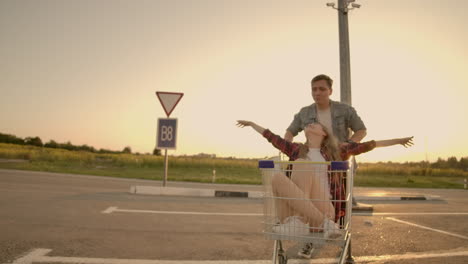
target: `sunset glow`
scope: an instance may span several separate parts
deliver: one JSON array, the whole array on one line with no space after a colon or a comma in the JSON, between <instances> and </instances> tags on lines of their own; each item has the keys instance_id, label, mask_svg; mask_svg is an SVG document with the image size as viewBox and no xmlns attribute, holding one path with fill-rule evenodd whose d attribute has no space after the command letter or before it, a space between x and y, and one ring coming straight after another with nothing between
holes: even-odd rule
<instances>
[{"instance_id":1,"label":"sunset glow","mask_svg":"<svg viewBox=\"0 0 468 264\"><path fill-rule=\"evenodd\" d=\"M155 146L157 119L167 116L155 95L156 91L182 92L184 96L170 116L178 119L177 149L169 151L170 155L210 153L222 156L257 158L276 155L277 151L267 142L250 129L235 127L237 119L252 120L282 136L300 107L311 104L310 81L317 74L325 73L335 79L332 100L339 100L339 83L338 23L336 11L325 6L327 1L316 0L290 1L226 1L222 0L148 1L13 1L0 1L0 66L2 74L0 81L0 131L21 137L38 136L45 142L49 140L120 150L129 145L134 152L151 152ZM468 80L465 75L468 58L468 19L464 12L468 7L468 2L461 0L434 1L430 0L402 1L358 0L362 7L351 11L349 18L351 50L352 102L368 128L367 140L414 136L415 146L407 149L401 146L378 149L359 157L359 161L416 161L468 156L467 121ZM304 141L302 134L294 139Z\"/></svg>"}]
</instances>

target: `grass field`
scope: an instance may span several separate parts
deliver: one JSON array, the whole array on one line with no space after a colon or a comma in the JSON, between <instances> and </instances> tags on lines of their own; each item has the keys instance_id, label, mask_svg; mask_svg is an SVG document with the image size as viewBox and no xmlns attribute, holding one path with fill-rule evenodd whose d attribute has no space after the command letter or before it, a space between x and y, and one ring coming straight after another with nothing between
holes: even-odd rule
<instances>
[{"instance_id":1,"label":"grass field","mask_svg":"<svg viewBox=\"0 0 468 264\"><path fill-rule=\"evenodd\" d=\"M79 151L71 151L60 149L46 148L0 143L0 159L10 160L14 159L22 160L26 162L0 162L0 168L81 174L127 178L162 180L164 173L164 157L151 155L119 154L101 154ZM437 188L463 188L463 180L468 177L468 172L449 169L444 170L418 167L395 163L390 164L380 163L364 163L359 166L358 174L355 180L355 186L384 187ZM216 183L253 184L261 184L261 176L255 159L234 159L212 158L182 157L169 157L168 180L177 181L212 182L213 170L216 170Z\"/></svg>"}]
</instances>

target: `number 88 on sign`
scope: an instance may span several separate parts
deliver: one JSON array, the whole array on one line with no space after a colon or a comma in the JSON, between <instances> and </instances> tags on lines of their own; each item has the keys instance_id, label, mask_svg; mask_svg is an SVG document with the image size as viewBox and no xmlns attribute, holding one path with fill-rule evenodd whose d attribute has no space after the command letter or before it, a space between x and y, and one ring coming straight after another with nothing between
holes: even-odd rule
<instances>
[{"instance_id":1,"label":"number 88 on sign","mask_svg":"<svg viewBox=\"0 0 468 264\"><path fill-rule=\"evenodd\" d=\"M157 147L157 148L164 149L175 149L176 147L176 141L177 123L177 119L173 119L167 118L168 119L160 118L158 120Z\"/></svg>"}]
</instances>

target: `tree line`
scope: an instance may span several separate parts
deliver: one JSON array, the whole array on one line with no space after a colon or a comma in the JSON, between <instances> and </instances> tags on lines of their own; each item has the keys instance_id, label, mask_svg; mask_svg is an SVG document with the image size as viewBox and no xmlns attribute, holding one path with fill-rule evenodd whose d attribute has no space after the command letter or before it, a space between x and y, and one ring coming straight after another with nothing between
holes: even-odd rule
<instances>
[{"instance_id":1,"label":"tree line","mask_svg":"<svg viewBox=\"0 0 468 264\"><path fill-rule=\"evenodd\" d=\"M468 157L462 157L458 159L455 157L451 157L444 159L439 157L435 162L422 161L416 162L407 162L401 163L389 161L385 162L377 162L377 164L388 165L395 165L411 167L438 169L453 169L457 170L468 171ZM365 162L361 164L365 164Z\"/></svg>"},{"instance_id":2,"label":"tree line","mask_svg":"<svg viewBox=\"0 0 468 264\"><path fill-rule=\"evenodd\" d=\"M53 148L70 150L75 151L84 151L96 153L107 153L112 154L123 153L132 154L131 146L126 146L122 151L117 151L106 149L100 148L102 149L97 149L92 146L84 145L74 145L69 141L65 143L59 143L53 140L43 143L40 137L29 137L23 138L8 134L0 133L0 143L6 143L22 145L30 145L40 147ZM153 155L161 155L161 150L155 148L153 151Z\"/></svg>"},{"instance_id":3,"label":"tree line","mask_svg":"<svg viewBox=\"0 0 468 264\"><path fill-rule=\"evenodd\" d=\"M462 169L460 170L468 171L468 157L463 157L459 159L455 157L449 157L447 160L440 158L435 162L431 163L431 168L446 169Z\"/></svg>"},{"instance_id":4,"label":"tree line","mask_svg":"<svg viewBox=\"0 0 468 264\"><path fill-rule=\"evenodd\" d=\"M59 143L53 140L48 141L50 142L45 143L38 137L28 137L24 138L17 137L13 135L0 133L0 143L6 143L22 145L31 145L40 147L55 148L71 150L78 151L86 151L96 153L124 153L131 154L132 152L131 147L127 146L121 151L115 151L101 148L99 150L91 146L86 145L74 145L69 141L65 143ZM468 171L468 157L463 157L459 159L455 157L450 157L447 159L438 158L437 161L430 163L425 161L417 162L407 162L407 164L414 166L428 167L432 168L443 169L458 169ZM157 156L161 155L161 150L156 148L155 147L152 154ZM208 155L202 153L200 155ZM217 156L213 155L212 157L214 158ZM386 163L392 163L391 161Z\"/></svg>"}]
</instances>

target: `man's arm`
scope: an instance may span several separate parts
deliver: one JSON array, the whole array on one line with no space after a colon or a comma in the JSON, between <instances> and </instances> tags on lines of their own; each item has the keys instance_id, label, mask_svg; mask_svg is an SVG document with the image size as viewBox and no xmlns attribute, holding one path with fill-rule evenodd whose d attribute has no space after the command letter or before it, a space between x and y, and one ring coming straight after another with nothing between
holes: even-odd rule
<instances>
[{"instance_id":1,"label":"man's arm","mask_svg":"<svg viewBox=\"0 0 468 264\"><path fill-rule=\"evenodd\" d=\"M353 134L349 139L350 140L358 143L362 141L367 134L367 130L362 120L359 116L356 111L353 107L350 107L349 124L351 129L354 133Z\"/></svg>"},{"instance_id":2,"label":"man's arm","mask_svg":"<svg viewBox=\"0 0 468 264\"><path fill-rule=\"evenodd\" d=\"M300 113L299 111L296 115L295 113L293 120L289 126L286 130L286 132L284 136L284 139L289 142L292 142L294 137L295 136L302 130L301 123Z\"/></svg>"},{"instance_id":3,"label":"man's arm","mask_svg":"<svg viewBox=\"0 0 468 264\"><path fill-rule=\"evenodd\" d=\"M284 136L284 139L289 142L292 142L294 137L292 133L288 130L287 130Z\"/></svg>"},{"instance_id":4,"label":"man's arm","mask_svg":"<svg viewBox=\"0 0 468 264\"><path fill-rule=\"evenodd\" d=\"M363 129L359 130L355 132L354 133L351 137L350 140L357 143L360 143L362 140L367 134L367 130L366 129Z\"/></svg>"}]
</instances>

